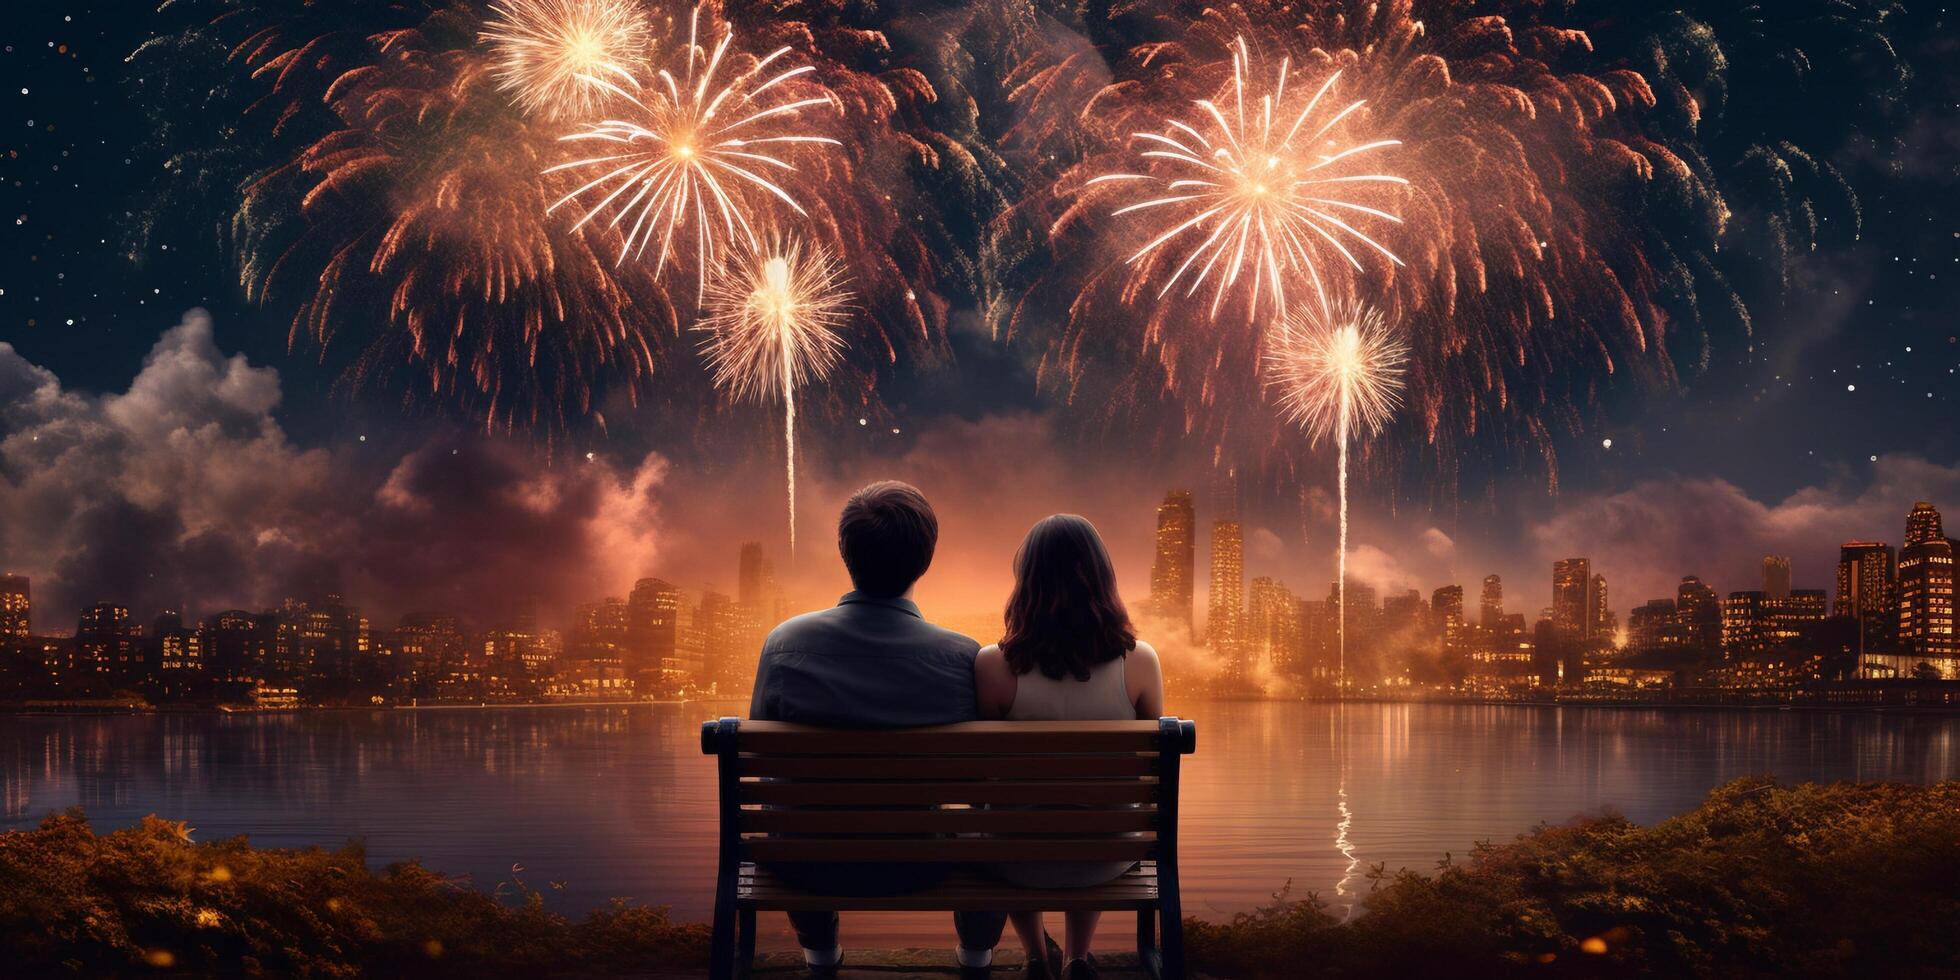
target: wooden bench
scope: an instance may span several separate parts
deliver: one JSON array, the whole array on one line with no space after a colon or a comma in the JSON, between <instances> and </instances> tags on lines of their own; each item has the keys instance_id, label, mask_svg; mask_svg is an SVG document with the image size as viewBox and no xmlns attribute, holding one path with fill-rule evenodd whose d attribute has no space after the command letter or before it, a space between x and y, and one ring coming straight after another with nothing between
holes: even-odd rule
<instances>
[{"instance_id":1,"label":"wooden bench","mask_svg":"<svg viewBox=\"0 0 1960 980\"><path fill-rule=\"evenodd\" d=\"M1179 760L1195 748L1195 724L1168 716L1155 722L979 722L910 730L839 730L728 718L703 723L702 750L718 759L719 853L711 974L717 980L747 973L754 957L757 911L1012 911L1021 909L1135 911L1140 960L1153 976L1183 978L1184 956L1177 858ZM975 869L963 870L922 891L877 897L822 895L795 889L770 873L769 865L798 862L1056 863L1135 860L1138 867L1108 884L1076 889L1024 889Z\"/></svg>"}]
</instances>

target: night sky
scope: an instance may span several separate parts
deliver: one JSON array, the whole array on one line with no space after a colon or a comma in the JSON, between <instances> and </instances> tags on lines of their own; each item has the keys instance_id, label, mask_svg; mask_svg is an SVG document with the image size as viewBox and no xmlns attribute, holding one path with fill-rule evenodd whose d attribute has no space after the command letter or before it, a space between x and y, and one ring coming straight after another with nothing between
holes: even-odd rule
<instances>
[{"instance_id":1,"label":"night sky","mask_svg":"<svg viewBox=\"0 0 1960 980\"><path fill-rule=\"evenodd\" d=\"M608 412L607 424L555 434L485 434L465 412L403 401L395 388L345 384L344 360L287 340L291 310L247 301L220 214L190 208L147 217L157 176L185 147L182 132L159 132L157 97L125 60L140 44L193 18L138 3L15 4L2 16L0 62L0 339L17 355L0 368L0 554L0 565L25 565L65 600L133 590L132 602L263 602L273 590L325 582L357 592L409 587L419 602L468 602L509 591L496 577L545 562L563 579L535 589L571 600L655 569L581 568L586 552L642 561L693 583L728 582L734 536L779 513L766 414L703 432L698 410L670 402ZM1705 369L1670 387L1613 396L1581 436L1560 438L1558 489L1471 441L1466 469L1489 473L1488 485L1457 488L1447 501L1360 499L1362 542L1373 532L1391 581L1428 587L1498 569L1526 578L1526 602L1543 592L1541 558L1564 547L1597 549L1597 566L1636 585L1614 599L1622 610L1684 572L1747 569L1766 547L1799 554L1798 585L1827 586L1825 562L1845 534L1896 540L1912 498L1926 496L1960 514L1960 449L1960 303L1960 36L1945 6L1910 1L1892 14L1886 29L1911 77L1868 132L1810 135L1856 193L1864 221L1856 238L1827 228L1822 247L1789 263L1787 290L1748 288L1754 337L1715 348ZM1062 398L1037 386L1031 356L991 337L955 289L942 357L882 375L876 425L828 416L805 430L811 477L803 529L822 553L824 509L855 480L889 471L946 491L954 520L1019 483L1030 509L1081 509L1105 524L1130 587L1141 591L1151 504L1170 485L1202 485L1202 446L1135 451L1104 430L1084 446ZM210 344L181 346L240 384L272 374L238 374L221 359L242 353L252 371L276 370L277 403L228 399L215 427L323 482L285 502L315 512L307 494L380 499L414 485L443 513L394 528L410 540L342 563L332 558L391 525L386 513L351 511L331 521L286 525L275 507L235 522L194 505L171 510L166 490L73 477L73 522L59 533L30 534L56 489L32 487L27 471L55 464L17 441L59 431L119 474L143 468L126 440L90 438L46 409L22 409L21 362L46 370L72 398L127 392L164 332L195 307L211 312ZM1311 594L1327 573L1326 530L1292 494L1250 490L1248 522L1269 528L1275 545L1252 555ZM646 535L630 549L593 525L646 488L634 479L658 480L660 501L630 512L691 531ZM548 481L567 512L503 514L496 481ZM985 607L1004 553L951 565L967 593L946 601ZM1641 526L1672 507L1705 507L1678 537ZM999 482L963 487L982 448L998 449ZM812 588L836 580L822 555L801 569ZM264 546L270 530L323 539ZM1762 244L1741 233L1723 246L1747 253ZM1431 528L1452 539L1444 552L1421 542ZM728 486L748 496L699 502ZM468 542L468 557L429 557ZM672 463L649 476L647 452ZM1728 574L1717 589L1754 587ZM1613 4L1573 4L1592 17Z\"/></svg>"}]
</instances>

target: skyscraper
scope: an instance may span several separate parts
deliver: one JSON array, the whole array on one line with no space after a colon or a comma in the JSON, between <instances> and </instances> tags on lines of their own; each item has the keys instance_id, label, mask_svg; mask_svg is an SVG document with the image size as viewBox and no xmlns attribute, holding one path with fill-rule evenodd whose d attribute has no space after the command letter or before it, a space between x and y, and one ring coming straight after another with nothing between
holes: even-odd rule
<instances>
[{"instance_id":1,"label":"skyscraper","mask_svg":"<svg viewBox=\"0 0 1960 980\"><path fill-rule=\"evenodd\" d=\"M1214 521L1211 533L1207 633L1208 643L1229 662L1237 656L1243 610L1243 542L1241 525L1235 520Z\"/></svg>"},{"instance_id":2,"label":"skyscraper","mask_svg":"<svg viewBox=\"0 0 1960 980\"><path fill-rule=\"evenodd\" d=\"M1898 558L1898 644L1905 653L1926 657L1951 657L1956 655L1954 604L1954 551L1952 542L1944 536L1939 512L1928 501L1917 502L1908 517L1905 539Z\"/></svg>"},{"instance_id":3,"label":"skyscraper","mask_svg":"<svg viewBox=\"0 0 1960 980\"><path fill-rule=\"evenodd\" d=\"M1187 490L1171 490L1157 509L1156 548L1151 573L1150 608L1154 615L1183 624L1188 635L1192 631L1195 569L1195 511L1192 491Z\"/></svg>"},{"instance_id":4,"label":"skyscraper","mask_svg":"<svg viewBox=\"0 0 1960 980\"><path fill-rule=\"evenodd\" d=\"M625 666L640 692L661 691L666 685L667 673L677 654L683 597L680 590L666 581L655 578L643 578L637 581L627 600L627 651ZM748 551L746 545L743 550L745 573Z\"/></svg>"},{"instance_id":5,"label":"skyscraper","mask_svg":"<svg viewBox=\"0 0 1960 980\"><path fill-rule=\"evenodd\" d=\"M1889 648L1897 626L1898 612L1896 598L1896 559L1890 545L1876 542L1852 541L1841 545L1836 581L1834 612L1835 616L1855 618L1859 623L1860 650L1880 650Z\"/></svg>"},{"instance_id":6,"label":"skyscraper","mask_svg":"<svg viewBox=\"0 0 1960 980\"><path fill-rule=\"evenodd\" d=\"M1552 589L1552 619L1555 627L1569 637L1578 640L1590 639L1593 625L1593 603L1591 599L1592 577L1588 558L1569 558L1554 562Z\"/></svg>"},{"instance_id":7,"label":"skyscraper","mask_svg":"<svg viewBox=\"0 0 1960 980\"><path fill-rule=\"evenodd\" d=\"M1789 598L1791 585L1791 558L1772 555L1762 558L1762 592L1766 600L1779 601Z\"/></svg>"},{"instance_id":8,"label":"skyscraper","mask_svg":"<svg viewBox=\"0 0 1960 980\"><path fill-rule=\"evenodd\" d=\"M1607 581L1602 574L1596 573L1592 576L1589 595L1589 604L1592 620L1592 638L1596 641L1612 641L1618 629L1617 619L1610 607Z\"/></svg>"},{"instance_id":9,"label":"skyscraper","mask_svg":"<svg viewBox=\"0 0 1960 980\"><path fill-rule=\"evenodd\" d=\"M1480 601L1480 614L1479 625L1486 630L1497 630L1503 625L1504 611L1503 590L1500 575L1492 574L1483 579Z\"/></svg>"},{"instance_id":10,"label":"skyscraper","mask_svg":"<svg viewBox=\"0 0 1960 980\"><path fill-rule=\"evenodd\" d=\"M11 637L24 638L29 635L31 626L31 600L30 583L25 575L0 575L0 639Z\"/></svg>"},{"instance_id":11,"label":"skyscraper","mask_svg":"<svg viewBox=\"0 0 1960 980\"><path fill-rule=\"evenodd\" d=\"M1464 592L1462 586L1453 584L1437 588L1432 593L1430 605L1432 631L1448 640L1452 640L1459 635L1464 624Z\"/></svg>"},{"instance_id":12,"label":"skyscraper","mask_svg":"<svg viewBox=\"0 0 1960 980\"><path fill-rule=\"evenodd\" d=\"M1688 575L1683 577L1678 587L1676 600L1678 625L1684 648L1695 655L1706 657L1714 655L1720 651L1722 616L1721 604L1715 591L1696 576Z\"/></svg>"},{"instance_id":13,"label":"skyscraper","mask_svg":"<svg viewBox=\"0 0 1960 980\"><path fill-rule=\"evenodd\" d=\"M761 542L745 542L740 546L738 560L737 604L745 610L761 616L773 615L774 594L775 590L773 564L766 558Z\"/></svg>"}]
</instances>

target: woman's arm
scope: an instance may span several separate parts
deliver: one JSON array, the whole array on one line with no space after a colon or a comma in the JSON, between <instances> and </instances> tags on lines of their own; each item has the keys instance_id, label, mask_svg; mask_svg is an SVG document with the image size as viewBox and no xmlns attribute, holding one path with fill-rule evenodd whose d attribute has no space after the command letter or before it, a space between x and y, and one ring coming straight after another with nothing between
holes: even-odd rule
<instances>
[{"instance_id":1,"label":"woman's arm","mask_svg":"<svg viewBox=\"0 0 1960 980\"><path fill-rule=\"evenodd\" d=\"M973 664L978 715L983 720L1003 719L1012 706L1017 688L1017 680L1006 662L1004 654L997 645L989 645L979 651Z\"/></svg>"},{"instance_id":2,"label":"woman's arm","mask_svg":"<svg viewBox=\"0 0 1960 980\"><path fill-rule=\"evenodd\" d=\"M1125 674L1131 699L1139 719L1153 720L1162 716L1164 708L1164 685L1160 659L1153 647L1139 639L1128 654Z\"/></svg>"}]
</instances>

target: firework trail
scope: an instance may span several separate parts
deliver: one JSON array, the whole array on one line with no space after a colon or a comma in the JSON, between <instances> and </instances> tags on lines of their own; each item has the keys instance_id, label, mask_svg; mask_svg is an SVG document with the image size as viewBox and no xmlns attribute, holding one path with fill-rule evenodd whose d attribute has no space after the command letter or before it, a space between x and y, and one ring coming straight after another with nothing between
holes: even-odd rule
<instances>
[{"instance_id":1,"label":"firework trail","mask_svg":"<svg viewBox=\"0 0 1960 980\"><path fill-rule=\"evenodd\" d=\"M796 394L801 387L829 376L847 346L839 332L848 318L850 299L840 265L821 248L806 248L799 242L770 235L716 272L706 288L708 316L698 328L707 335L701 347L712 367L715 386L735 400L763 403L780 398L784 407L784 433L790 555L794 558L796 499Z\"/></svg>"},{"instance_id":2,"label":"firework trail","mask_svg":"<svg viewBox=\"0 0 1960 980\"><path fill-rule=\"evenodd\" d=\"M555 120L587 117L599 110L604 101L604 90L590 83L587 78L629 79L647 67L647 56L654 39L645 12L635 0L505 0L491 3L493 18L480 36L495 52L500 89L510 95L527 113Z\"/></svg>"},{"instance_id":3,"label":"firework trail","mask_svg":"<svg viewBox=\"0 0 1960 980\"><path fill-rule=\"evenodd\" d=\"M1307 431L1311 445L1330 438L1338 448L1339 532L1337 567L1337 629L1340 663L1339 684L1345 691L1345 571L1348 548L1348 446L1356 436L1373 437L1381 431L1399 406L1409 348L1392 330L1381 311L1347 300L1323 313L1317 304L1302 304L1278 325L1269 338L1266 384L1278 402L1282 416Z\"/></svg>"},{"instance_id":4,"label":"firework trail","mask_svg":"<svg viewBox=\"0 0 1960 980\"><path fill-rule=\"evenodd\" d=\"M1231 80L1220 94L1194 103L1201 112L1196 125L1170 118L1159 132L1135 132L1144 162L1163 161L1156 173L1123 172L1093 177L1086 185L1113 183L1146 187L1157 196L1115 209L1113 217L1142 212L1169 213L1168 229L1158 233L1126 260L1142 281L1160 264L1146 261L1163 249L1167 263L1184 254L1153 297L1161 301L1188 271L1192 275L1184 296L1192 296L1215 271L1218 275L1208 313L1214 319L1244 271L1251 272L1244 300L1245 317L1257 319L1262 285L1277 312L1287 309L1286 282L1306 280L1326 310L1329 270L1317 258L1330 250L1358 273L1365 269L1353 249L1371 250L1395 265L1402 260L1350 221L1401 221L1392 214L1357 200L1351 191L1379 184L1407 185L1403 177L1368 170L1378 151L1401 145L1399 139L1353 139L1343 125L1365 106L1365 100L1341 106L1332 97L1341 72L1335 70L1316 85L1292 77L1290 57L1281 59L1271 90L1247 92L1252 56L1242 35L1231 46ZM1296 99L1288 100L1288 82L1294 82Z\"/></svg>"},{"instance_id":5,"label":"firework trail","mask_svg":"<svg viewBox=\"0 0 1960 980\"><path fill-rule=\"evenodd\" d=\"M546 173L603 171L553 202L547 214L592 194L574 231L610 211L609 229L624 229L618 261L642 257L656 238L660 243L654 266L657 275L674 259L675 240L691 226L695 239L697 298L705 298L706 282L730 243L756 247L758 211L771 197L804 218L809 213L775 177L798 169L778 153L802 145L842 146L839 140L801 130L803 110L835 106L831 93L796 82L816 70L811 66L785 67L779 64L792 49L781 46L724 82L716 80L733 42L733 29L725 30L711 52L697 44L700 12L697 7L689 22L685 64L679 79L666 68L658 72L655 85L645 86L633 77L580 76L592 86L629 103L640 115L634 120L608 118L562 139L577 143L595 143L598 154L547 168Z\"/></svg>"}]
</instances>

